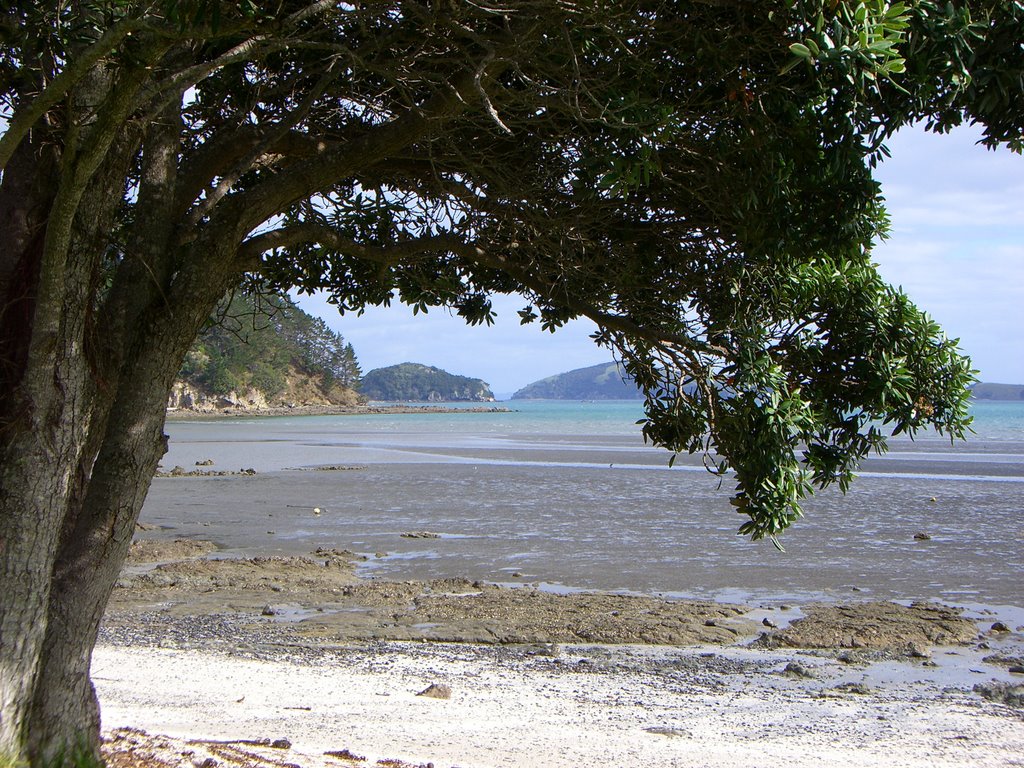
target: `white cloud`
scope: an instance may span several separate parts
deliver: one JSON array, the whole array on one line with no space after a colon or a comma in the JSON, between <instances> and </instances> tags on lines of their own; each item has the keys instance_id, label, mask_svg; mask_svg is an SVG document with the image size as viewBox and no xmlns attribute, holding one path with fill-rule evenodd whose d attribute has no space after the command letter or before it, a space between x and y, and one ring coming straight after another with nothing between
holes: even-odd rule
<instances>
[{"instance_id":1,"label":"white cloud","mask_svg":"<svg viewBox=\"0 0 1024 768\"><path fill-rule=\"evenodd\" d=\"M943 137L916 131L903 131L890 144L894 155L878 171L893 223L893 237L876 248L874 255L884 278L904 288L920 307L934 316L952 337L958 337L984 380L1024 383L1024 237L1024 159L1005 150L991 152L974 144L979 133L974 129L961 129Z\"/></svg>"}]
</instances>

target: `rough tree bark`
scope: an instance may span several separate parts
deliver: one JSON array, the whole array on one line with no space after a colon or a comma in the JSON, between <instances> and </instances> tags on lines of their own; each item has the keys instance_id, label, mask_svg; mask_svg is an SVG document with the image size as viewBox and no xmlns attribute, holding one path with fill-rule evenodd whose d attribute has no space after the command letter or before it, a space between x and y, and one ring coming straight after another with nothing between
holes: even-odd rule
<instances>
[{"instance_id":1,"label":"rough tree bark","mask_svg":"<svg viewBox=\"0 0 1024 768\"><path fill-rule=\"evenodd\" d=\"M150 127L122 122L143 79L130 72L115 81L102 71L82 85L71 101L106 106L106 122L82 111L82 142L58 149L25 139L5 171L0 198L0 220L5 224L1 314L3 365L0 398L0 549L4 590L0 591L0 747L13 758L41 766L80 750L97 753L100 716L88 670L103 611L128 549L136 521L165 444L162 428L169 391L191 342L224 292L238 281L245 267L215 239L199 238L188 248L177 247L172 232L180 133L177 104ZM137 209L141 218L132 235L131 252L110 276L103 273L129 170L143 144ZM40 184L46 165L55 168L56 183Z\"/></svg>"}]
</instances>

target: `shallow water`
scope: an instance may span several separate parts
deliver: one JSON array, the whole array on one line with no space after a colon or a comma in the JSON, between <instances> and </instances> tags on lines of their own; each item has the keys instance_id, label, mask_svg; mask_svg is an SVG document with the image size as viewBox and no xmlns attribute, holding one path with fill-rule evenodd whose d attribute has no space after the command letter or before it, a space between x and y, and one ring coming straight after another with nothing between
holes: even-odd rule
<instances>
[{"instance_id":1,"label":"shallow water","mask_svg":"<svg viewBox=\"0 0 1024 768\"><path fill-rule=\"evenodd\" d=\"M977 408L976 439L955 446L936 438L895 441L890 455L869 461L847 496L828 490L806 504L806 517L784 536L785 553L734 534L742 520L727 503L731 490L689 458L668 470L666 452L644 446L635 422L642 414L638 403L510 403L517 412L380 416L270 418L168 423L171 449L163 464L191 469L197 460L214 459L213 469L256 468L256 477L156 479L142 521L166 527L160 535L210 538L232 553L306 553L322 545L370 554L366 574L394 579L462 576L486 580L769 602L824 597L936 598L958 604L1024 606L1024 404L982 403ZM347 471L302 471L317 465L350 466ZM402 538L411 531L434 531L440 538Z\"/></svg>"}]
</instances>

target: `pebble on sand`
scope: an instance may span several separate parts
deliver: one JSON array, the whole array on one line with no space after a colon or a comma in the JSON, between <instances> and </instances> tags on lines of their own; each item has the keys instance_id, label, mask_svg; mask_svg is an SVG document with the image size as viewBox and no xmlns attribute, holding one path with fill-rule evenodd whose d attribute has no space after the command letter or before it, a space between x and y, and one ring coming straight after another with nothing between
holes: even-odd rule
<instances>
[{"instance_id":1,"label":"pebble on sand","mask_svg":"<svg viewBox=\"0 0 1024 768\"><path fill-rule=\"evenodd\" d=\"M448 685L444 684L432 683L425 689L416 695L419 696L445 700L450 699L452 694L451 689Z\"/></svg>"}]
</instances>

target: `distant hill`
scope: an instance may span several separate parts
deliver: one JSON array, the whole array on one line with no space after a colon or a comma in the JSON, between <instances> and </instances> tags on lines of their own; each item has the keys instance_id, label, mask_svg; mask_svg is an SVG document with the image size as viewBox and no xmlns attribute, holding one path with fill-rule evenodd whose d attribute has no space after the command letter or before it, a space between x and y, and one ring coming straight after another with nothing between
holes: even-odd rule
<instances>
[{"instance_id":1,"label":"distant hill","mask_svg":"<svg viewBox=\"0 0 1024 768\"><path fill-rule=\"evenodd\" d=\"M415 363L403 363L398 365L371 370L362 379L360 391L363 396L373 400L404 402L493 402L494 397L487 383L479 379L455 375L438 368Z\"/></svg>"},{"instance_id":2,"label":"distant hill","mask_svg":"<svg viewBox=\"0 0 1024 768\"><path fill-rule=\"evenodd\" d=\"M546 378L530 384L514 393L511 399L609 400L642 399L643 395L632 382L623 380L623 373L616 363L607 363L574 370Z\"/></svg>"},{"instance_id":3,"label":"distant hill","mask_svg":"<svg viewBox=\"0 0 1024 768\"><path fill-rule=\"evenodd\" d=\"M322 319L311 316L300 309L285 295L257 296L237 293L222 302L186 357L168 404L168 408L203 411L229 409L256 410L267 407L305 405L353 405L359 402L358 387L361 373L352 346L330 329Z\"/></svg>"},{"instance_id":4,"label":"distant hill","mask_svg":"<svg viewBox=\"0 0 1024 768\"><path fill-rule=\"evenodd\" d=\"M1024 401L1024 385L1017 385L993 383L979 382L972 390L975 399L980 400Z\"/></svg>"}]
</instances>

